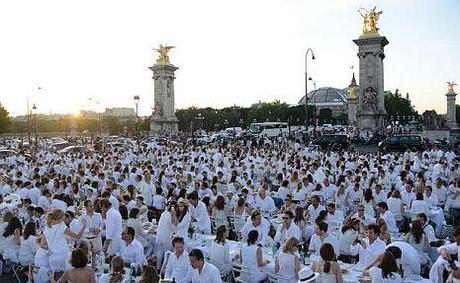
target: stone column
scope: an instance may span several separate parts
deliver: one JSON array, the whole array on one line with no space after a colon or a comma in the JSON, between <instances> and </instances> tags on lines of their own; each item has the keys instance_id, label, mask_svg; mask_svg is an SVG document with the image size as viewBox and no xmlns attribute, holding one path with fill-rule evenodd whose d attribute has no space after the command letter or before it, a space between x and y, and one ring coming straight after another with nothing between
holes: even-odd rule
<instances>
[{"instance_id":1,"label":"stone column","mask_svg":"<svg viewBox=\"0 0 460 283\"><path fill-rule=\"evenodd\" d=\"M449 91L446 95L447 101L447 109L446 118L449 128L453 129L454 128L458 128L458 126L456 120L456 96L457 94L452 90L453 91Z\"/></svg>"},{"instance_id":2,"label":"stone column","mask_svg":"<svg viewBox=\"0 0 460 283\"><path fill-rule=\"evenodd\" d=\"M357 112L357 98L355 97L348 97L348 124L351 125L356 126Z\"/></svg>"},{"instance_id":3,"label":"stone column","mask_svg":"<svg viewBox=\"0 0 460 283\"><path fill-rule=\"evenodd\" d=\"M174 96L174 81L175 77L174 73L178 68L171 64L156 64L148 69L153 70L154 88L154 109L151 118L150 129L152 134L156 136L161 135L176 135L178 132L178 120L175 115Z\"/></svg>"},{"instance_id":4,"label":"stone column","mask_svg":"<svg viewBox=\"0 0 460 283\"><path fill-rule=\"evenodd\" d=\"M378 128L384 128L385 124L386 112L384 102L384 78L383 59L385 58L384 47L389 43L385 36L376 35L362 35L359 39L353 40L358 46L359 68L359 89L357 113L357 126L361 129L368 129L372 130ZM367 99L367 103L362 102ZM368 103L370 101L373 103Z\"/></svg>"}]
</instances>

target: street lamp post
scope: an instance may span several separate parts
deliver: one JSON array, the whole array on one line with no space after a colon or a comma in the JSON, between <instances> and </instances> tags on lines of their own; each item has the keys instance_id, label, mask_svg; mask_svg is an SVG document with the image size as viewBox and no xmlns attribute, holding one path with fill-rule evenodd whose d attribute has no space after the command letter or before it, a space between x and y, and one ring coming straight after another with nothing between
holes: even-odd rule
<instances>
[{"instance_id":1,"label":"street lamp post","mask_svg":"<svg viewBox=\"0 0 460 283\"><path fill-rule=\"evenodd\" d=\"M38 139L37 122L37 114L36 112L37 108L35 104L35 102L32 107L32 110L34 122L35 139L35 151L39 150L38 149Z\"/></svg>"},{"instance_id":2,"label":"street lamp post","mask_svg":"<svg viewBox=\"0 0 460 283\"><path fill-rule=\"evenodd\" d=\"M135 104L136 116L136 121L135 126L136 136L138 136L139 130L139 119L138 106L140 101L140 97L137 95L136 94L133 98Z\"/></svg>"},{"instance_id":3,"label":"street lamp post","mask_svg":"<svg viewBox=\"0 0 460 283\"><path fill-rule=\"evenodd\" d=\"M315 60L315 56L313 50L310 48L308 48L305 55L305 112L306 110L305 117L305 128L307 132L308 130L308 107L308 81L309 79L308 74L308 70L307 66L308 66L307 62L309 51L311 54L311 59L314 60Z\"/></svg>"}]
</instances>

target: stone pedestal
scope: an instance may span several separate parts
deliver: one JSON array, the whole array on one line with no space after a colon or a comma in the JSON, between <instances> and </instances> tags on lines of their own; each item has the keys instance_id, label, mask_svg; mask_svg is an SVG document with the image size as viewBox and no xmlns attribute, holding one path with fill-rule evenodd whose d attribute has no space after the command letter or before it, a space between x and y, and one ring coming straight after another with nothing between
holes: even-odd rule
<instances>
[{"instance_id":1,"label":"stone pedestal","mask_svg":"<svg viewBox=\"0 0 460 283\"><path fill-rule=\"evenodd\" d=\"M447 109L446 118L448 127L452 129L458 128L458 126L456 120L456 93L452 91L451 91L446 94L447 102Z\"/></svg>"},{"instance_id":2,"label":"stone pedestal","mask_svg":"<svg viewBox=\"0 0 460 283\"><path fill-rule=\"evenodd\" d=\"M154 109L151 117L150 128L151 134L156 136L163 135L177 135L178 131L178 120L175 115L174 88L174 80L175 78L174 73L178 68L170 64L156 64L148 69L153 70L154 88Z\"/></svg>"},{"instance_id":3,"label":"stone pedestal","mask_svg":"<svg viewBox=\"0 0 460 283\"><path fill-rule=\"evenodd\" d=\"M359 60L359 89L357 113L357 127L361 129L366 129L373 130L377 128L385 128L386 112L384 102L384 78L383 59L385 58L384 51L384 47L389 43L385 36L375 35L362 36L354 41L358 46L359 50L358 54Z\"/></svg>"},{"instance_id":4,"label":"stone pedestal","mask_svg":"<svg viewBox=\"0 0 460 283\"><path fill-rule=\"evenodd\" d=\"M356 126L357 112L357 97L348 97L348 124L351 125Z\"/></svg>"}]
</instances>

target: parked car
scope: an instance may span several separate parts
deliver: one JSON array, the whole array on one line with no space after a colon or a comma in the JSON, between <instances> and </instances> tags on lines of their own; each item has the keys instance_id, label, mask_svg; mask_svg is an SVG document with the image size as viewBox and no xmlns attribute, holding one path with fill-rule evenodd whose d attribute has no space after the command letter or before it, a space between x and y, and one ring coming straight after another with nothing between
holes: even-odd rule
<instances>
[{"instance_id":1,"label":"parked car","mask_svg":"<svg viewBox=\"0 0 460 283\"><path fill-rule=\"evenodd\" d=\"M384 152L389 151L406 151L407 149L421 151L427 149L427 142L422 136L418 135L395 135L389 137L382 141L378 144L379 150Z\"/></svg>"},{"instance_id":2,"label":"parked car","mask_svg":"<svg viewBox=\"0 0 460 283\"><path fill-rule=\"evenodd\" d=\"M7 157L15 155L19 154L18 153L16 150L8 149L0 149L0 158Z\"/></svg>"},{"instance_id":3,"label":"parked car","mask_svg":"<svg viewBox=\"0 0 460 283\"><path fill-rule=\"evenodd\" d=\"M58 150L57 153L59 154L70 154L83 153L87 153L90 151L84 146L69 146L61 150Z\"/></svg>"},{"instance_id":4,"label":"parked car","mask_svg":"<svg viewBox=\"0 0 460 283\"><path fill-rule=\"evenodd\" d=\"M311 141L309 145L316 145L320 147L320 148L324 150L330 148L334 149L341 148L348 148L350 144L349 140L347 135L341 134L326 134L328 135L323 135Z\"/></svg>"},{"instance_id":5,"label":"parked car","mask_svg":"<svg viewBox=\"0 0 460 283\"><path fill-rule=\"evenodd\" d=\"M61 150L71 145L69 144L71 143L65 142L59 142L55 143L52 143L49 148L52 152L56 152Z\"/></svg>"}]
</instances>

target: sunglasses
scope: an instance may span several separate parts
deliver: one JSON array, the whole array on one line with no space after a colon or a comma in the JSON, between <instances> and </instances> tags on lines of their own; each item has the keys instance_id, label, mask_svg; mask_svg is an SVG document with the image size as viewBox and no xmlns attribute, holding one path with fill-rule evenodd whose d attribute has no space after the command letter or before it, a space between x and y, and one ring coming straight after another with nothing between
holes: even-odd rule
<instances>
[{"instance_id":1,"label":"sunglasses","mask_svg":"<svg viewBox=\"0 0 460 283\"><path fill-rule=\"evenodd\" d=\"M282 217L282 219L286 220L290 218L288 217Z\"/></svg>"}]
</instances>

